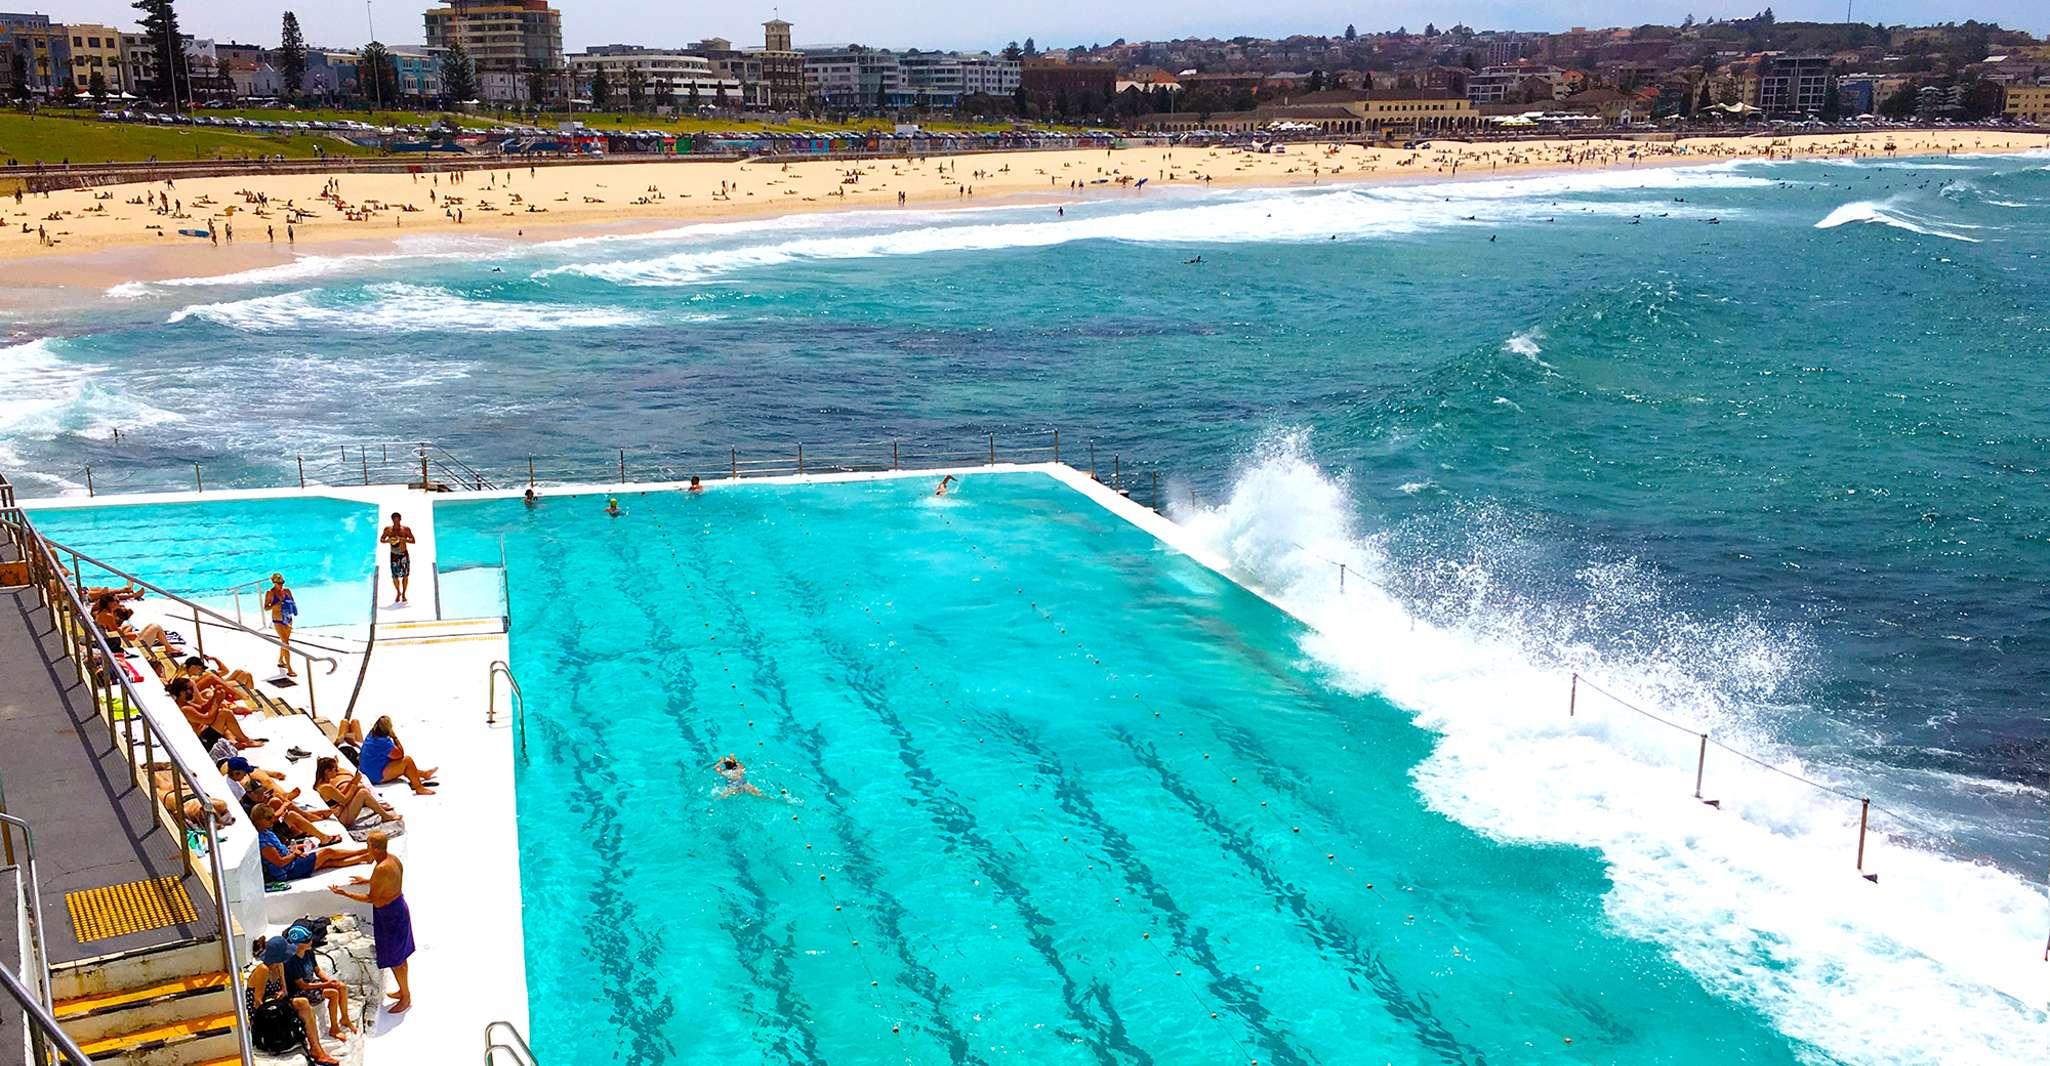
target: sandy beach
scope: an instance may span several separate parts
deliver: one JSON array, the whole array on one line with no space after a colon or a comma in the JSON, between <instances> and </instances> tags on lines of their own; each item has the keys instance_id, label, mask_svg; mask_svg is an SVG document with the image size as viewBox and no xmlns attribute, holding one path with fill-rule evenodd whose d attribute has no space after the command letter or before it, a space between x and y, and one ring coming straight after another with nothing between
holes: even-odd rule
<instances>
[{"instance_id":1,"label":"sandy beach","mask_svg":"<svg viewBox=\"0 0 2050 1066\"><path fill-rule=\"evenodd\" d=\"M1360 181L1490 177L1521 173L1683 165L1749 158L1864 158L2023 151L2050 148L2050 134L2018 131L1885 130L1872 132L1701 138L1682 141L1546 140L1471 143L1439 138L1421 150L1305 142L1273 153L1191 146L784 163L664 161L541 168L518 166L453 174L240 175L32 194L5 206L8 226L0 242L0 282L23 287L101 287L128 281L225 273L273 263L309 251L374 250L401 238L452 233L518 240L558 239L574 232L624 232L672 224L849 208L931 207L1033 197L1059 201L1142 195L1154 188L1195 185L1283 187Z\"/></svg>"}]
</instances>

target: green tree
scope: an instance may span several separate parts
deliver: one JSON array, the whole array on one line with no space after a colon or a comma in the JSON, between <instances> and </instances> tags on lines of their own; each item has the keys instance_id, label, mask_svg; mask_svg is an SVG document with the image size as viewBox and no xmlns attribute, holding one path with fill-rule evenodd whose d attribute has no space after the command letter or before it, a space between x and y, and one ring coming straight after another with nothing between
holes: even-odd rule
<instances>
[{"instance_id":1,"label":"green tree","mask_svg":"<svg viewBox=\"0 0 2050 1066\"><path fill-rule=\"evenodd\" d=\"M1326 82L1325 75L1322 69L1316 69L1311 72L1307 87L1309 92L1318 92L1324 90Z\"/></svg>"},{"instance_id":2,"label":"green tree","mask_svg":"<svg viewBox=\"0 0 2050 1066\"><path fill-rule=\"evenodd\" d=\"M396 105L399 93L399 82L396 61L385 46L373 40L362 49L358 64L358 79L359 93L376 107L386 108Z\"/></svg>"},{"instance_id":3,"label":"green tree","mask_svg":"<svg viewBox=\"0 0 2050 1066\"><path fill-rule=\"evenodd\" d=\"M697 82L693 80L689 85L688 94L688 106L693 113L697 112L701 105L701 93Z\"/></svg>"},{"instance_id":4,"label":"green tree","mask_svg":"<svg viewBox=\"0 0 2050 1066\"><path fill-rule=\"evenodd\" d=\"M552 95L550 91L551 78L549 71L536 69L527 74L527 89L529 102L538 107L545 103Z\"/></svg>"},{"instance_id":5,"label":"green tree","mask_svg":"<svg viewBox=\"0 0 2050 1066\"><path fill-rule=\"evenodd\" d=\"M96 69L90 72L88 83L88 92L97 98L106 96L107 86L103 73Z\"/></svg>"},{"instance_id":6,"label":"green tree","mask_svg":"<svg viewBox=\"0 0 2050 1066\"><path fill-rule=\"evenodd\" d=\"M1917 109L1917 86L1912 82L1905 82L1878 105L1881 115L1890 118L1902 118L1911 117Z\"/></svg>"},{"instance_id":7,"label":"green tree","mask_svg":"<svg viewBox=\"0 0 2050 1066\"><path fill-rule=\"evenodd\" d=\"M458 107L478 98L478 89L474 64L461 42L457 40L440 58L440 77L445 103L451 107Z\"/></svg>"},{"instance_id":8,"label":"green tree","mask_svg":"<svg viewBox=\"0 0 2050 1066\"><path fill-rule=\"evenodd\" d=\"M189 73L173 0L133 0L133 8L141 13L139 25L150 52L154 55L158 76L152 88L154 98L167 103L175 110L180 99L190 99Z\"/></svg>"},{"instance_id":9,"label":"green tree","mask_svg":"<svg viewBox=\"0 0 2050 1066\"><path fill-rule=\"evenodd\" d=\"M28 66L25 59L17 58L10 64L9 93L15 100L26 100L30 94L30 87L28 81Z\"/></svg>"},{"instance_id":10,"label":"green tree","mask_svg":"<svg viewBox=\"0 0 2050 1066\"><path fill-rule=\"evenodd\" d=\"M592 74L589 89L589 94L593 107L602 110L610 106L612 94L609 79L604 68L600 66Z\"/></svg>"},{"instance_id":11,"label":"green tree","mask_svg":"<svg viewBox=\"0 0 2050 1066\"><path fill-rule=\"evenodd\" d=\"M728 100L727 91L723 80L715 87L714 100L714 104L716 108L723 110L728 106Z\"/></svg>"},{"instance_id":12,"label":"green tree","mask_svg":"<svg viewBox=\"0 0 2050 1066\"><path fill-rule=\"evenodd\" d=\"M1427 38L1433 38L1438 36L1438 31L1434 23L1428 22L1422 34Z\"/></svg>"},{"instance_id":13,"label":"green tree","mask_svg":"<svg viewBox=\"0 0 2050 1066\"><path fill-rule=\"evenodd\" d=\"M1358 36L1355 25L1349 23L1345 28L1343 36L1346 41L1356 41Z\"/></svg>"},{"instance_id":14,"label":"green tree","mask_svg":"<svg viewBox=\"0 0 2050 1066\"><path fill-rule=\"evenodd\" d=\"M285 93L288 98L297 97L307 70L308 52L296 14L290 10L283 12L278 56Z\"/></svg>"},{"instance_id":15,"label":"green tree","mask_svg":"<svg viewBox=\"0 0 2050 1066\"><path fill-rule=\"evenodd\" d=\"M1023 54L1027 57L1035 57L1038 51L1033 38L1029 37L1025 41L1023 47Z\"/></svg>"},{"instance_id":16,"label":"green tree","mask_svg":"<svg viewBox=\"0 0 2050 1066\"><path fill-rule=\"evenodd\" d=\"M1017 41L1013 40L1008 43L1001 53L1006 60L1016 62L1023 58L1024 53Z\"/></svg>"},{"instance_id":17,"label":"green tree","mask_svg":"<svg viewBox=\"0 0 2050 1066\"><path fill-rule=\"evenodd\" d=\"M647 85L645 72L640 67L628 67L625 76L625 93L629 108L636 111L640 109L647 95Z\"/></svg>"}]
</instances>

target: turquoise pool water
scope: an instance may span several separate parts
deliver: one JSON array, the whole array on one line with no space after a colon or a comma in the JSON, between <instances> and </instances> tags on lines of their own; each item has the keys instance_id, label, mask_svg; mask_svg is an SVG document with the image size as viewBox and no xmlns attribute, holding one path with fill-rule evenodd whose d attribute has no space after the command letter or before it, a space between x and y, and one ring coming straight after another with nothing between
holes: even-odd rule
<instances>
[{"instance_id":1,"label":"turquoise pool water","mask_svg":"<svg viewBox=\"0 0 2050 1066\"><path fill-rule=\"evenodd\" d=\"M69 508L38 508L28 502L33 522L46 538L141 576L156 585L223 610L232 610L231 588L266 579L273 571L284 574L300 605L302 628L367 622L369 607L368 577L374 571L378 516L372 505L327 498L299 497ZM260 585L242 592L242 611L252 622L260 617ZM88 583L121 584L120 579L96 575L89 565L84 575Z\"/></svg>"},{"instance_id":2,"label":"turquoise pool water","mask_svg":"<svg viewBox=\"0 0 2050 1066\"><path fill-rule=\"evenodd\" d=\"M511 587L513 660L526 693L531 757L518 776L526 955L536 1050L549 1063L1245 1063L1469 1062L1766 1063L1825 1058L1788 1040L1745 1002L1711 993L1656 945L1621 935L1603 911L1609 879L1591 851L1498 844L1424 807L1409 776L1434 741L1392 705L1330 686L1298 649L1299 627L1280 612L1040 474L973 477L943 501L921 480L622 497L626 518L604 516L601 497L436 503L437 540L450 554L494 558L504 535ZM719 799L710 762L736 751L768 796Z\"/></svg>"}]
</instances>

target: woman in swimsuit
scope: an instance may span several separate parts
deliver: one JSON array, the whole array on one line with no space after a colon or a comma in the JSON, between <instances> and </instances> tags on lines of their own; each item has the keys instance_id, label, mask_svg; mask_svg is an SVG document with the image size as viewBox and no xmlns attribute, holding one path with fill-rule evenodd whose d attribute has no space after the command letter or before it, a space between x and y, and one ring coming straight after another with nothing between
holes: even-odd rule
<instances>
[{"instance_id":1,"label":"woman in swimsuit","mask_svg":"<svg viewBox=\"0 0 2050 1066\"><path fill-rule=\"evenodd\" d=\"M295 599L279 573L271 575L272 586L265 592L262 605L269 614L275 631L281 643L278 666L288 676L296 677L296 671L291 667L289 641L298 610Z\"/></svg>"}]
</instances>

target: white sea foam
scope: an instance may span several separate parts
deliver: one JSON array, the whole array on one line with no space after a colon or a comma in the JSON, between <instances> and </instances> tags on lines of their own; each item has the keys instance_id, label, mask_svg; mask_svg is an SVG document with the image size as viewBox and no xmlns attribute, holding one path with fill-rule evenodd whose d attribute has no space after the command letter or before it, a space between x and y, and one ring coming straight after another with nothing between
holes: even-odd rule
<instances>
[{"instance_id":1,"label":"white sea foam","mask_svg":"<svg viewBox=\"0 0 2050 1066\"><path fill-rule=\"evenodd\" d=\"M18 445L29 442L48 442L64 436L108 438L116 428L125 431L183 421L180 415L153 406L104 383L107 367L65 360L57 353L55 339L43 338L0 349L0 379L6 382L6 401L0 404L0 466L67 491L85 489L74 478L35 472L35 464L23 461Z\"/></svg>"},{"instance_id":2,"label":"white sea foam","mask_svg":"<svg viewBox=\"0 0 2050 1066\"><path fill-rule=\"evenodd\" d=\"M511 332L601 328L640 325L652 320L647 315L618 308L480 300L438 287L394 283L369 286L373 302L339 303L325 290L311 289L235 301L193 305L172 313L169 323L197 319L250 332L275 332L315 327L344 331L407 332Z\"/></svg>"},{"instance_id":3,"label":"white sea foam","mask_svg":"<svg viewBox=\"0 0 2050 1066\"><path fill-rule=\"evenodd\" d=\"M1124 211L1079 212L1062 219L1049 219L1044 208L967 216L931 211L888 229L845 230L855 222L795 223L773 229L769 239L735 247L698 248L655 257L569 264L540 270L536 277L578 275L626 285L689 285L740 271L804 260L840 260L1049 246L1091 240L1178 244L1374 239L1410 236L1466 225L1509 225L1541 219L1627 216L1672 210L1670 198L1635 201L1569 198L1588 194L1769 185L1769 181L1714 166L1495 180L1238 193L1228 197L1179 195L1176 189ZM677 231L654 242L665 246L692 235Z\"/></svg>"},{"instance_id":4,"label":"white sea foam","mask_svg":"<svg viewBox=\"0 0 2050 1066\"><path fill-rule=\"evenodd\" d=\"M1854 223L1883 225L1915 233L1971 243L1979 243L1979 238L1957 233L1911 215L1886 203L1875 201L1856 201L1840 206L1814 225L1818 229L1829 229Z\"/></svg>"},{"instance_id":5,"label":"white sea foam","mask_svg":"<svg viewBox=\"0 0 2050 1066\"><path fill-rule=\"evenodd\" d=\"M1765 697L1789 670L1783 639L1740 624L1678 620L1658 653L1620 657L1596 651L1542 610L1424 611L1429 618L1365 580L1336 588L1334 560L1370 580L1391 572L1382 544L1355 527L1347 486L1318 470L1299 436L1264 443L1222 504L1177 515L1194 536L1311 625L1305 644L1343 686L1383 693L1439 738L1414 780L1429 805L1492 836L1598 848L1614 875L1605 908L1623 930L1659 942L1709 988L1755 1006L1787 1034L1841 1061L1880 1063L2039 1063L2050 1060L2050 1017L2044 1010L2042 891L1998 868L1961 862L1874 833L1866 863L1883 878L1869 885L1852 872L1858 806L1710 749L1705 795L1724 801L1719 811L1692 800L1696 738L1619 710L1583 686L1576 717L1567 717L1568 675L1574 671L1799 774L1803 766L1775 745ZM1600 614L1604 600L1646 597L1647 574L1628 564L1592 567L1584 575L1587 612ZM1485 562L1458 561L1462 587L1485 590L1492 584ZM1883 833L1899 832L1901 823L1877 819Z\"/></svg>"}]
</instances>

